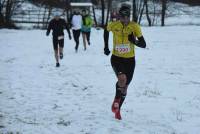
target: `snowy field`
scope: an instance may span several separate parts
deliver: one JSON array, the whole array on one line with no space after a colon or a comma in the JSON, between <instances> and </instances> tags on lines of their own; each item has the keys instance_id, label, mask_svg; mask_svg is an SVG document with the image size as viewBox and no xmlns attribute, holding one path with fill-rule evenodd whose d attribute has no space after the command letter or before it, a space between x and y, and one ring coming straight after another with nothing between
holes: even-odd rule
<instances>
[{"instance_id":1,"label":"snowy field","mask_svg":"<svg viewBox=\"0 0 200 134\"><path fill-rule=\"evenodd\" d=\"M115 120L111 109L111 105L115 92L115 85L116 79L110 64L110 56L103 55L103 45L102 30L92 30L91 39L91 44L85 52L81 41L78 53L75 53L73 40L69 41L66 34L64 53L64 58L61 62L61 67L56 69L53 53L51 38L44 35L46 31L38 30L14 30L0 29L0 134L5 134L13 132L12 134L198 134L200 131L200 39L200 26L172 26L170 27L143 27L143 33L146 40L148 48L144 49L136 48L136 60L137 64L133 80L129 87L127 97L121 111L122 117L121 121ZM110 47L112 41L110 38Z\"/></svg>"}]
</instances>

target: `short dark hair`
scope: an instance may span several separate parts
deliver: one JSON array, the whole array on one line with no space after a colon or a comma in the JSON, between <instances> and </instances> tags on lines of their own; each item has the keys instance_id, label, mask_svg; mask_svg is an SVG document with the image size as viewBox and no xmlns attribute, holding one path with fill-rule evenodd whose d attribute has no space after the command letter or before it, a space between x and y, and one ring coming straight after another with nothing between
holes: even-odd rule
<instances>
[{"instance_id":1,"label":"short dark hair","mask_svg":"<svg viewBox=\"0 0 200 134\"><path fill-rule=\"evenodd\" d=\"M121 6L119 10L119 15L122 16L126 16L130 17L131 6L126 4L125 4L121 5Z\"/></svg>"}]
</instances>

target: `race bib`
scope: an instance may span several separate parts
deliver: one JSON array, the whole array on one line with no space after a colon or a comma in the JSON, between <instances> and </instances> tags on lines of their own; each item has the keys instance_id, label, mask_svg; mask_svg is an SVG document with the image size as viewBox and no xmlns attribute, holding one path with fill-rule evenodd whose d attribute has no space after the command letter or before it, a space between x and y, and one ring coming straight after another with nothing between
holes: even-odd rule
<instances>
[{"instance_id":1,"label":"race bib","mask_svg":"<svg viewBox=\"0 0 200 134\"><path fill-rule=\"evenodd\" d=\"M63 34L62 36L58 36L58 40L60 40L64 39L64 38Z\"/></svg>"},{"instance_id":2,"label":"race bib","mask_svg":"<svg viewBox=\"0 0 200 134\"><path fill-rule=\"evenodd\" d=\"M131 52L130 51L130 45L128 44L118 44L120 45L116 45L115 49L118 53L122 54Z\"/></svg>"}]
</instances>

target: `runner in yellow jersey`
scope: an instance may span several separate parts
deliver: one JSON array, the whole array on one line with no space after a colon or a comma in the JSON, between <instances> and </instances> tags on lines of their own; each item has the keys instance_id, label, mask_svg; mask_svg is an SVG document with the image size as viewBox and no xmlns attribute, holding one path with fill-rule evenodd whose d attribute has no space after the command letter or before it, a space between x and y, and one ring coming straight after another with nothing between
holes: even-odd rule
<instances>
[{"instance_id":1,"label":"runner in yellow jersey","mask_svg":"<svg viewBox=\"0 0 200 134\"><path fill-rule=\"evenodd\" d=\"M108 42L109 32L110 30L113 34L113 47L111 59L111 64L114 71L116 75L118 80L116 84L116 92L114 100L112 106L112 110L115 114L115 118L121 120L121 118L120 109L125 99L127 92L128 85L129 85L132 79L135 67L135 48L134 50L135 45L139 47L144 48L146 47L146 43L142 34L140 26L136 22L130 21L130 6L128 5L122 5L120 9L119 10L119 19L120 20L111 22L108 24L104 33L104 39L105 45L104 50L104 54L109 55L110 51L108 46Z\"/></svg>"}]
</instances>

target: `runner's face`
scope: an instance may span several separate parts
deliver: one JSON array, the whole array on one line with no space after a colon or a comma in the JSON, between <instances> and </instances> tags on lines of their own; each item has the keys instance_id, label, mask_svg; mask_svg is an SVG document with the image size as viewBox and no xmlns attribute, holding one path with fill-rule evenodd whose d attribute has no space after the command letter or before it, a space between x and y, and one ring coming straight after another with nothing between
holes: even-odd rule
<instances>
[{"instance_id":1,"label":"runner's face","mask_svg":"<svg viewBox=\"0 0 200 134\"><path fill-rule=\"evenodd\" d=\"M83 10L82 15L85 16L86 14L85 10L84 12Z\"/></svg>"},{"instance_id":2,"label":"runner's face","mask_svg":"<svg viewBox=\"0 0 200 134\"><path fill-rule=\"evenodd\" d=\"M130 21L130 17L128 16L120 16L120 20L123 24L127 25Z\"/></svg>"},{"instance_id":3,"label":"runner's face","mask_svg":"<svg viewBox=\"0 0 200 134\"><path fill-rule=\"evenodd\" d=\"M60 16L59 17L58 15L54 17L56 18L54 19L59 20Z\"/></svg>"},{"instance_id":4,"label":"runner's face","mask_svg":"<svg viewBox=\"0 0 200 134\"><path fill-rule=\"evenodd\" d=\"M112 21L117 21L117 18L113 18Z\"/></svg>"}]
</instances>

